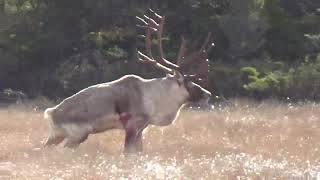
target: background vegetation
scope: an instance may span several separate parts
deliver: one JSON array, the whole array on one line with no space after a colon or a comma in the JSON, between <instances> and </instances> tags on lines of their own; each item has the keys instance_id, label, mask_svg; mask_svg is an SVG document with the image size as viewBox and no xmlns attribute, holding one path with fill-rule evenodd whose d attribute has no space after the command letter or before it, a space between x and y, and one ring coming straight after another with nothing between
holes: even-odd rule
<instances>
[{"instance_id":1,"label":"background vegetation","mask_svg":"<svg viewBox=\"0 0 320 180\"><path fill-rule=\"evenodd\" d=\"M320 0L243 0L239 1L227 0L164 0L160 1L144 0L0 0L0 91L9 94L14 91L21 91L31 98L43 95L54 99L64 97L92 84L113 80L125 74L133 73L147 77L159 76L160 72L150 73L147 67L137 63L136 56L136 50L144 42L137 38L142 32L137 29L135 16L143 14L149 7L167 16L164 41L167 57L173 59L178 51L181 33L191 39L204 38L209 30L213 33L216 46L210 54L210 89L216 95L225 97L248 96L259 98L275 97L282 98L320 100Z\"/></svg>"}]
</instances>

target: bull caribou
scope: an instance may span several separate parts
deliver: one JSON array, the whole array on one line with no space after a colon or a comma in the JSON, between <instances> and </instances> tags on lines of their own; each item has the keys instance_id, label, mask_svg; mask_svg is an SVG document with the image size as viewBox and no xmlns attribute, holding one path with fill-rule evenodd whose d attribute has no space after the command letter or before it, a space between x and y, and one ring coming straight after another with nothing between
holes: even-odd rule
<instances>
[{"instance_id":1,"label":"bull caribou","mask_svg":"<svg viewBox=\"0 0 320 180\"><path fill-rule=\"evenodd\" d=\"M102 132L112 129L121 129L125 130L125 139L124 146L125 152L133 152L142 151L142 132L148 125L165 126L170 125L177 117L181 108L189 102L202 102L207 103L211 95L211 93L194 82L200 80L207 81L208 65L207 55L208 51L212 45L208 44L210 40L210 32L200 49L186 55L187 47L187 42L183 37L180 47L177 58L176 64L165 59L162 47L162 35L165 18L150 10L151 17L145 15L141 18L137 17L142 23L141 27L146 29L145 41L146 55L138 50L138 60L142 62L158 68L166 73L165 77L151 79L147 79L134 75L127 75L115 81L94 85L87 88L65 99L59 104L54 107L46 109L44 113L44 118L48 121L50 133L44 145L57 145L65 140L65 147L75 148L87 139L89 134L93 134ZM197 62L200 73L191 75L187 75L184 70L192 62ZM160 57L154 58L152 54L152 35L156 35L157 41L157 45Z\"/></svg>"}]
</instances>

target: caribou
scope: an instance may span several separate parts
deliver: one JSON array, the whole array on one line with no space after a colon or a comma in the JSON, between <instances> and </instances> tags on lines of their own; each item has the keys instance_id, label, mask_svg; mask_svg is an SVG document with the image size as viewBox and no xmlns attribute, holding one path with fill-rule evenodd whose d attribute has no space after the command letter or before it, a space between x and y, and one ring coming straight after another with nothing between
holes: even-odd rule
<instances>
[{"instance_id":1,"label":"caribou","mask_svg":"<svg viewBox=\"0 0 320 180\"><path fill-rule=\"evenodd\" d=\"M148 125L165 126L172 124L177 117L182 107L186 104L192 102L199 102L208 103L211 93L196 82L206 82L208 75L208 52L213 45L209 43L211 36L210 32L200 49L188 54L187 53L187 41L183 36L175 64L165 59L162 44L162 37L165 17L158 14L150 10L150 15L136 18L143 24L138 25L146 30L144 34L146 54L139 51L137 53L139 61L157 68L166 73L165 77L150 79L145 79L136 75L126 75L117 80L88 87L65 99L59 104L54 107L45 109L44 117L48 122L49 130L49 135L44 146L57 145L65 141L64 147L75 148L87 139L90 134L100 133L112 129L121 129L125 131L124 152L129 153L143 151L142 136L144 130ZM186 73L187 66L195 62L198 66L199 73L190 75ZM152 54L152 47L156 45L159 52L159 57L154 58ZM152 42L153 35L156 35L157 43L153 45Z\"/></svg>"}]
</instances>

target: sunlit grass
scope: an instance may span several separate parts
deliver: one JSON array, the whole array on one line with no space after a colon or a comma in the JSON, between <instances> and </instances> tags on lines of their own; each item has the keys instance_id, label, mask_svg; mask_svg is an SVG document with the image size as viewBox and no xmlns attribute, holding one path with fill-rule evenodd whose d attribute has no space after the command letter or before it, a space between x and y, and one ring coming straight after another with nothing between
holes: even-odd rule
<instances>
[{"instance_id":1,"label":"sunlit grass","mask_svg":"<svg viewBox=\"0 0 320 180\"><path fill-rule=\"evenodd\" d=\"M0 179L128 179L234 179L248 177L255 179L291 179L296 178L305 179L320 179L320 105L311 103L296 105L273 102L254 103L250 101L235 100L222 107L216 106L214 110L209 112L183 111L179 119L172 125L165 128L153 127L148 128L144 135L144 153L127 157L122 154L124 133L116 130L92 136L76 150L65 149L60 146L47 148L43 148L42 144L47 135L47 128L46 123L43 119L41 111L28 108L19 108L13 107L0 109Z\"/></svg>"}]
</instances>

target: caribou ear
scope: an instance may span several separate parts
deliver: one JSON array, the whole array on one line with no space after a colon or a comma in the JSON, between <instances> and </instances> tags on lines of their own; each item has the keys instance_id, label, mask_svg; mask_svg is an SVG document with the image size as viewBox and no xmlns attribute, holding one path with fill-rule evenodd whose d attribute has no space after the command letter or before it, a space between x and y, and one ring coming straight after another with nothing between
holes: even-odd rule
<instances>
[{"instance_id":1,"label":"caribou ear","mask_svg":"<svg viewBox=\"0 0 320 180\"><path fill-rule=\"evenodd\" d=\"M174 70L174 74L173 75L177 80L179 84L183 84L184 80L184 76L179 72L180 71Z\"/></svg>"}]
</instances>

